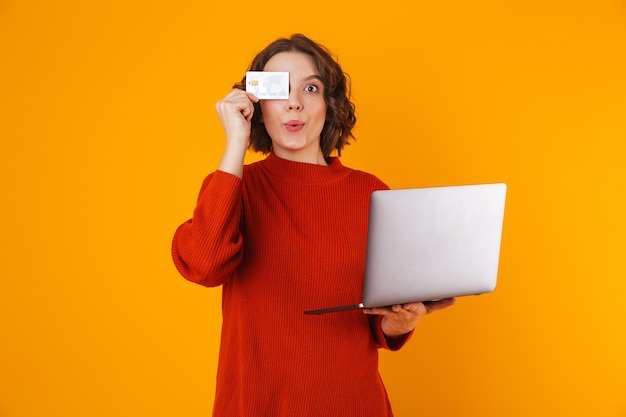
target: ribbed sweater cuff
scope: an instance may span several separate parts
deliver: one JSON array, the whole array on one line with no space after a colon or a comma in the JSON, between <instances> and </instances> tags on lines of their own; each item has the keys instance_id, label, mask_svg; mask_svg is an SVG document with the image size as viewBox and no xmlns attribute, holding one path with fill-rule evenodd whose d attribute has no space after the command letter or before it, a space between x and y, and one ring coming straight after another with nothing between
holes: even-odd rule
<instances>
[{"instance_id":1,"label":"ribbed sweater cuff","mask_svg":"<svg viewBox=\"0 0 626 417\"><path fill-rule=\"evenodd\" d=\"M380 347L386 349L393 351L396 351L400 349L409 341L413 334L414 330L404 335L398 337L388 338L382 330L382 324L383 316L375 316L372 325L375 338L379 344Z\"/></svg>"}]
</instances>

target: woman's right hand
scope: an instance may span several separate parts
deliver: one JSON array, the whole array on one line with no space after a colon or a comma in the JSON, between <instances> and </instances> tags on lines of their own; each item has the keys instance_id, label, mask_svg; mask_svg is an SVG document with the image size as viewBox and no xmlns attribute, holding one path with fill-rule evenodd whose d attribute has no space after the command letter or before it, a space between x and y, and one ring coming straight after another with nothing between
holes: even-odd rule
<instances>
[{"instance_id":1,"label":"woman's right hand","mask_svg":"<svg viewBox=\"0 0 626 417\"><path fill-rule=\"evenodd\" d=\"M243 90L235 88L223 99L216 103L216 109L221 123L226 135L227 145L238 145L247 148L247 146L250 135L251 120L254 113L254 108L253 104L259 101L259 99Z\"/></svg>"},{"instance_id":2,"label":"woman's right hand","mask_svg":"<svg viewBox=\"0 0 626 417\"><path fill-rule=\"evenodd\" d=\"M226 136L226 147L218 169L233 174L241 178L245 154L250 136L251 128L251 122L254 111L254 103L258 103L259 99L243 90L239 89L233 89L226 97L216 103L216 109Z\"/></svg>"}]
</instances>

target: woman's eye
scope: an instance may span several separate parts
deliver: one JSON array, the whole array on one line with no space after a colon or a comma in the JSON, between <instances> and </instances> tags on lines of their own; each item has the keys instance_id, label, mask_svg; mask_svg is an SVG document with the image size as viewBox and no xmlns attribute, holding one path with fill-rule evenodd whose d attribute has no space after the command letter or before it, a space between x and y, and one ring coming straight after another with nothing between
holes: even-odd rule
<instances>
[{"instance_id":1,"label":"woman's eye","mask_svg":"<svg viewBox=\"0 0 626 417\"><path fill-rule=\"evenodd\" d=\"M318 87L315 85L309 84L311 85L307 85L304 90L307 92L312 93L314 93L318 91Z\"/></svg>"}]
</instances>

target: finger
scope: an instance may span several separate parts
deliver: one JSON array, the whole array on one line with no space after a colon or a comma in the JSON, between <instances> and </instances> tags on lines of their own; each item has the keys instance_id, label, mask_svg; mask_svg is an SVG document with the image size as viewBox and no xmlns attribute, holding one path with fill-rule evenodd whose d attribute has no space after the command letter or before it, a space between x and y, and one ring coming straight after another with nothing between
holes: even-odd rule
<instances>
[{"instance_id":1,"label":"finger","mask_svg":"<svg viewBox=\"0 0 626 417\"><path fill-rule=\"evenodd\" d=\"M224 104L241 102L252 103L256 103L261 100L252 94L242 90L238 89L234 89L230 92L224 98L218 102L221 103L226 103Z\"/></svg>"},{"instance_id":2,"label":"finger","mask_svg":"<svg viewBox=\"0 0 626 417\"><path fill-rule=\"evenodd\" d=\"M424 302L423 305L424 304L427 310L427 314L430 313L449 307L455 304L457 299L453 298L446 298L448 299L443 299L441 300Z\"/></svg>"},{"instance_id":3,"label":"finger","mask_svg":"<svg viewBox=\"0 0 626 417\"><path fill-rule=\"evenodd\" d=\"M257 103L260 102L260 99L254 95L243 90L237 89L233 89L226 97L225 99L228 100L234 100L232 101L242 100L253 103Z\"/></svg>"},{"instance_id":4,"label":"finger","mask_svg":"<svg viewBox=\"0 0 626 417\"><path fill-rule=\"evenodd\" d=\"M416 315L414 311L406 308L402 305L395 305L388 307L381 307L366 309L363 310L365 314L371 314L392 317L410 317Z\"/></svg>"},{"instance_id":5,"label":"finger","mask_svg":"<svg viewBox=\"0 0 626 417\"><path fill-rule=\"evenodd\" d=\"M242 99L241 103L242 107L241 109L241 113L247 121L251 120L255 110L254 103L261 101L256 97L249 93L244 93L247 95Z\"/></svg>"},{"instance_id":6,"label":"finger","mask_svg":"<svg viewBox=\"0 0 626 417\"><path fill-rule=\"evenodd\" d=\"M244 117L246 121L250 121L251 120L254 113L254 107L251 105L243 105L245 106L241 109L241 113L243 117Z\"/></svg>"},{"instance_id":7,"label":"finger","mask_svg":"<svg viewBox=\"0 0 626 417\"><path fill-rule=\"evenodd\" d=\"M254 95L250 93L246 92L246 93L248 97L252 102L256 103L260 101L260 99Z\"/></svg>"},{"instance_id":8,"label":"finger","mask_svg":"<svg viewBox=\"0 0 626 417\"><path fill-rule=\"evenodd\" d=\"M363 309L364 314L380 315L384 316L392 314L394 314L393 310L389 307L378 307L374 308Z\"/></svg>"},{"instance_id":9,"label":"finger","mask_svg":"<svg viewBox=\"0 0 626 417\"><path fill-rule=\"evenodd\" d=\"M410 303L402 305L402 308L420 317L423 316L428 313L427 307L426 307L424 303L420 302L416 303Z\"/></svg>"},{"instance_id":10,"label":"finger","mask_svg":"<svg viewBox=\"0 0 626 417\"><path fill-rule=\"evenodd\" d=\"M248 121L251 119L254 112L254 106L248 95L244 92L237 93L232 91L226 98L218 102L216 105L218 112L222 117L230 118L233 113L244 117Z\"/></svg>"}]
</instances>

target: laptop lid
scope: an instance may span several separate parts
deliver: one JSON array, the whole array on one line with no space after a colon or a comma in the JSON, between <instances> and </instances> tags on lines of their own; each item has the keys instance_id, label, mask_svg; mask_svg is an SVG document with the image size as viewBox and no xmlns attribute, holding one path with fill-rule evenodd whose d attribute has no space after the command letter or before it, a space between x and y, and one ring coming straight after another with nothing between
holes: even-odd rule
<instances>
[{"instance_id":1,"label":"laptop lid","mask_svg":"<svg viewBox=\"0 0 626 417\"><path fill-rule=\"evenodd\" d=\"M367 308L487 293L495 290L497 279L506 191L506 184L498 183L374 191L371 196L368 229L367 251L362 301L357 304L306 311L305 314L319 314L356 308Z\"/></svg>"}]
</instances>

